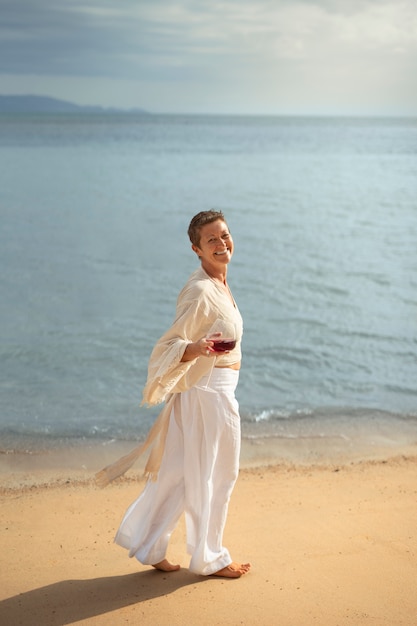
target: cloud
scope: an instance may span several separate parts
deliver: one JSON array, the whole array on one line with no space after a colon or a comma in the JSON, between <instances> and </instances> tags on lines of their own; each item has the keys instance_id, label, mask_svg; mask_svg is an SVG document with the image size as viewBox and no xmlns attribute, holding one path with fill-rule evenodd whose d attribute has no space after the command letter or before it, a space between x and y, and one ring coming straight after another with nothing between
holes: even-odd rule
<instances>
[{"instance_id":1,"label":"cloud","mask_svg":"<svg viewBox=\"0 0 417 626\"><path fill-rule=\"evenodd\" d=\"M150 104L171 97L174 105L183 108L187 106L236 107L246 98L249 107L273 109L277 102L295 102L312 95L312 90L323 90L319 100L360 99L359 87L372 101L372 92L381 98L383 93L393 88L415 106L417 95L409 83L417 49L417 20L413 0L258 0L227 0L202 3L197 0L131 0L60 0L0 0L0 73L7 77L32 76L72 81L77 77L82 85L90 78L100 84L114 85L115 81L130 92L146 93Z\"/></svg>"},{"instance_id":2,"label":"cloud","mask_svg":"<svg viewBox=\"0 0 417 626\"><path fill-rule=\"evenodd\" d=\"M80 75L108 75L115 72L113 57L125 54L130 49L125 39L126 31L122 19L102 3L96 7L86 9L81 3L68 1L59 3L47 0L23 0L15 2L2 2L0 6L2 13L2 19L0 27L0 71L6 73Z\"/></svg>"}]
</instances>

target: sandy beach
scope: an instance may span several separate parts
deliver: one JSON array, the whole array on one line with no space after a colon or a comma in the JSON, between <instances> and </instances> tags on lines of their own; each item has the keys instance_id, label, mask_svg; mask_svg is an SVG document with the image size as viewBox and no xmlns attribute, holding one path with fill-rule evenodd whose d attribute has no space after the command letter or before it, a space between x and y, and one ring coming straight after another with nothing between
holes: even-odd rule
<instances>
[{"instance_id":1,"label":"sandy beach","mask_svg":"<svg viewBox=\"0 0 417 626\"><path fill-rule=\"evenodd\" d=\"M393 458L319 466L271 465L242 468L231 502L224 541L235 559L252 562L252 572L238 580L198 577L187 572L188 557L185 551L185 525L182 519L172 538L168 557L183 566L179 572L168 574L144 567L113 543L114 533L126 508L137 495L143 484L139 471L130 471L128 476L102 490L95 487L90 472L80 473L64 469L23 468L1 473L1 540L0 623L12 626L82 624L113 625L124 624L221 625L308 626L312 624L323 626L414 626L417 622L417 450Z\"/></svg>"}]
</instances>

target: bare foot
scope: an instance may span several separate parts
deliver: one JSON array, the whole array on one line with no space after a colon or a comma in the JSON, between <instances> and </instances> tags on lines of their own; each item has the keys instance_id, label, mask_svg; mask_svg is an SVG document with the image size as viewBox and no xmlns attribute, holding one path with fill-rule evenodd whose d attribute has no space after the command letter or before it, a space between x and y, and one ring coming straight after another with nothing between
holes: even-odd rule
<instances>
[{"instance_id":1,"label":"bare foot","mask_svg":"<svg viewBox=\"0 0 417 626\"><path fill-rule=\"evenodd\" d=\"M166 559L165 559L160 562L152 565L154 568L165 572L169 572L176 571L180 569L180 565L178 564L172 564Z\"/></svg>"},{"instance_id":2,"label":"bare foot","mask_svg":"<svg viewBox=\"0 0 417 626\"><path fill-rule=\"evenodd\" d=\"M212 575L221 577L234 578L238 578L243 575L249 572L251 565L250 563L244 564L240 564L233 562L231 564L212 574Z\"/></svg>"}]
</instances>

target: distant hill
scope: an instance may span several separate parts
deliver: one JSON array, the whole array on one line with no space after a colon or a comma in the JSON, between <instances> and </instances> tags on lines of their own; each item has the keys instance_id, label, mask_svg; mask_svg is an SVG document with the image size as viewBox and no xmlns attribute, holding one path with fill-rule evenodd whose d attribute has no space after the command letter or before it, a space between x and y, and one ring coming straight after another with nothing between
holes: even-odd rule
<instances>
[{"instance_id":1,"label":"distant hill","mask_svg":"<svg viewBox=\"0 0 417 626\"><path fill-rule=\"evenodd\" d=\"M117 112L124 113L147 113L141 108L127 109L107 108L99 106L85 106L79 105L66 101L45 96L27 95L0 95L0 113L78 113L88 112L95 113L113 113Z\"/></svg>"}]
</instances>

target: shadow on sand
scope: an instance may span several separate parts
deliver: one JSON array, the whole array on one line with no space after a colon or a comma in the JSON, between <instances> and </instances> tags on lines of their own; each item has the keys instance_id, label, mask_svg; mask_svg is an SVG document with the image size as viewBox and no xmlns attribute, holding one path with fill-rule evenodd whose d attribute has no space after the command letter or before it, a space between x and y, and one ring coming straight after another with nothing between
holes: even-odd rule
<instances>
[{"instance_id":1,"label":"shadow on sand","mask_svg":"<svg viewBox=\"0 0 417 626\"><path fill-rule=\"evenodd\" d=\"M83 580L66 580L28 591L0 601L0 624L31 626L37 624L44 626L61 626L84 620L151 599L167 595L183 587L203 582L207 578L191 574L188 570L184 569L170 574L153 570L124 575Z\"/></svg>"}]
</instances>

